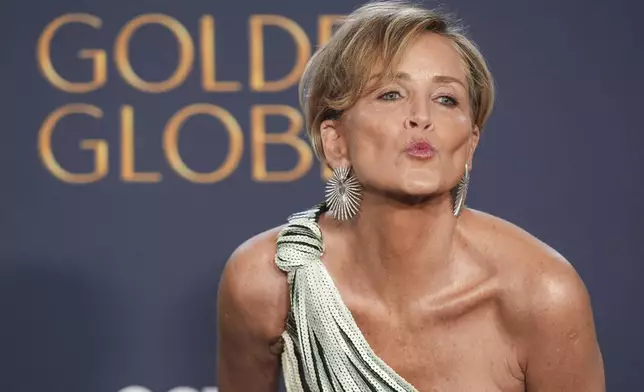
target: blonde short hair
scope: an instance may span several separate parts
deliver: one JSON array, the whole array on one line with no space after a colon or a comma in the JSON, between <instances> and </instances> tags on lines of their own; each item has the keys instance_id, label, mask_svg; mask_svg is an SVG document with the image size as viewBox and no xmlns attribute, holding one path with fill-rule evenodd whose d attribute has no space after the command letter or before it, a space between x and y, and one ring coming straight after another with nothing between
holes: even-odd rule
<instances>
[{"instance_id":1,"label":"blonde short hair","mask_svg":"<svg viewBox=\"0 0 644 392\"><path fill-rule=\"evenodd\" d=\"M475 44L464 35L462 27L458 25L446 14L411 3L391 0L366 3L346 17L328 43L318 49L310 59L302 75L299 90L300 104L304 112L307 133L318 159L325 160L320 133L320 124L327 119L340 117L343 111L354 105L358 99L366 93L367 83L375 66L384 66L378 83L392 77L394 68L405 50L416 37L424 32L433 32L451 40L464 62L468 80L470 103L474 125L482 129L492 110L494 98L494 89L492 76L484 59Z\"/></svg>"}]
</instances>

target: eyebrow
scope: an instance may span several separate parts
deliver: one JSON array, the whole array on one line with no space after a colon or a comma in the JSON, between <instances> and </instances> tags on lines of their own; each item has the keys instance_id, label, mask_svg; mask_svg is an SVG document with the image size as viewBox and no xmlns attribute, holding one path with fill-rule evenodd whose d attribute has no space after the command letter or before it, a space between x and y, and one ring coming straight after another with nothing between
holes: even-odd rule
<instances>
[{"instance_id":1,"label":"eyebrow","mask_svg":"<svg viewBox=\"0 0 644 392\"><path fill-rule=\"evenodd\" d=\"M463 88L467 89L467 88L463 82L458 78L446 75L438 75L433 78L433 82L440 83L453 83L460 84Z\"/></svg>"},{"instance_id":2,"label":"eyebrow","mask_svg":"<svg viewBox=\"0 0 644 392\"><path fill-rule=\"evenodd\" d=\"M460 85L464 88L467 89L464 83L458 78L452 76L444 75L437 75L432 78L432 82L439 83L455 83ZM395 75L394 79L398 79L402 80L407 81L411 80L411 75L405 72L399 72ZM376 74L371 77L370 80L376 79L382 75L380 74Z\"/></svg>"}]
</instances>

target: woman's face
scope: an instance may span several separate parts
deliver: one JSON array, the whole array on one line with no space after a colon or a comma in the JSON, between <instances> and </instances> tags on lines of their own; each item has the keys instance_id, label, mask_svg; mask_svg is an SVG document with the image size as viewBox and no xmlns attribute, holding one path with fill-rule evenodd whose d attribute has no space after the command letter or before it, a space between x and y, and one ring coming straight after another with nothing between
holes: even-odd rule
<instances>
[{"instance_id":1,"label":"woman's face","mask_svg":"<svg viewBox=\"0 0 644 392\"><path fill-rule=\"evenodd\" d=\"M464 173L466 162L471 162L471 158L478 141L479 131L473 124L469 100L467 79L462 60L450 40L433 33L423 33L409 48L401 60L394 80L377 88L371 93L363 97L338 120L328 120L320 124L326 157L331 166L351 165L358 179L367 191L382 193L402 197L425 197L448 191L456 185Z\"/></svg>"}]
</instances>

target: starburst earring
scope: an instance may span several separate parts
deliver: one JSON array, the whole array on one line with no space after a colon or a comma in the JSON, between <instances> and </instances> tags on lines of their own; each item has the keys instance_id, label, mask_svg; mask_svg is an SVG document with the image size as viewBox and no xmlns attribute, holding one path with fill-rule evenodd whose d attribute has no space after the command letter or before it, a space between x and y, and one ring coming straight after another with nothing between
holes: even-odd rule
<instances>
[{"instance_id":1,"label":"starburst earring","mask_svg":"<svg viewBox=\"0 0 644 392\"><path fill-rule=\"evenodd\" d=\"M465 172L459 183L455 189L454 196L454 203L453 212L454 216L459 216L462 210L465 205L465 201L469 185L470 177L470 172L468 163L466 161L465 168Z\"/></svg>"},{"instance_id":2,"label":"starburst earring","mask_svg":"<svg viewBox=\"0 0 644 392\"><path fill-rule=\"evenodd\" d=\"M350 166L341 166L333 169L333 175L326 184L326 203L329 210L334 218L340 220L347 220L351 219L357 214L361 198L361 192L362 188L352 171Z\"/></svg>"}]
</instances>

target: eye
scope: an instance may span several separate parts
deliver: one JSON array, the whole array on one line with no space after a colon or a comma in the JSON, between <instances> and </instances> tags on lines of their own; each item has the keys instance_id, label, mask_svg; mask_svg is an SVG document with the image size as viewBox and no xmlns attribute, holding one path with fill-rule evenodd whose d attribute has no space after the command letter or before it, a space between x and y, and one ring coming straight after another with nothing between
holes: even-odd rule
<instances>
[{"instance_id":1,"label":"eye","mask_svg":"<svg viewBox=\"0 0 644 392\"><path fill-rule=\"evenodd\" d=\"M447 106L456 106L458 105L458 101L454 98L450 96L444 95L437 98L440 104Z\"/></svg>"},{"instance_id":2,"label":"eye","mask_svg":"<svg viewBox=\"0 0 644 392\"><path fill-rule=\"evenodd\" d=\"M395 91L389 91L379 96L378 99L388 101L394 101L402 97L399 92Z\"/></svg>"}]
</instances>

